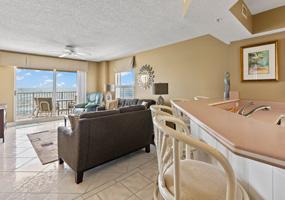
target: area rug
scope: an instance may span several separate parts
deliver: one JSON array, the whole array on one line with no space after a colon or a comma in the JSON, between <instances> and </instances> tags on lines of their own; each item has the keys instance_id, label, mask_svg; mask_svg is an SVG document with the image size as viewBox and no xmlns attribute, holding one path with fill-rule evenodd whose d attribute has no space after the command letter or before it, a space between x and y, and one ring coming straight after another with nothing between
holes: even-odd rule
<instances>
[{"instance_id":1,"label":"area rug","mask_svg":"<svg viewBox=\"0 0 285 200\"><path fill-rule=\"evenodd\" d=\"M42 164L47 164L58 160L58 155L57 136L57 131L55 130L46 130L48 131L43 131L30 134L27 135Z\"/></svg>"}]
</instances>

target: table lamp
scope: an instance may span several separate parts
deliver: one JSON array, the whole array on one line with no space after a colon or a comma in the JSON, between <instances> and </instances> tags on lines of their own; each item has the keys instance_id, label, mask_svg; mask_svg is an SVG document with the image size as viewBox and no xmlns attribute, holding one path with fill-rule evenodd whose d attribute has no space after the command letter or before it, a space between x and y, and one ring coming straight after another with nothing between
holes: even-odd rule
<instances>
[{"instance_id":1,"label":"table lamp","mask_svg":"<svg viewBox=\"0 0 285 200\"><path fill-rule=\"evenodd\" d=\"M106 91L105 100L112 100L113 96L113 94L115 91L115 85L113 84L106 84L106 88L105 89Z\"/></svg>"},{"instance_id":2,"label":"table lamp","mask_svg":"<svg viewBox=\"0 0 285 200\"><path fill-rule=\"evenodd\" d=\"M157 104L159 105L163 105L164 103L164 99L161 95L167 95L168 93L168 83L154 83L153 86L153 94L156 95L160 95L158 98Z\"/></svg>"}]
</instances>

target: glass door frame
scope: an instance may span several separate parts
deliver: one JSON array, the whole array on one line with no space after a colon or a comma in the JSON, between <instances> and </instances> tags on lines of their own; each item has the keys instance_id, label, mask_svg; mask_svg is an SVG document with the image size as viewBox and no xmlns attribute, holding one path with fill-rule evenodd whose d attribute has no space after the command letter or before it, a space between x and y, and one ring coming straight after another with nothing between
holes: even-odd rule
<instances>
[{"instance_id":1,"label":"glass door frame","mask_svg":"<svg viewBox=\"0 0 285 200\"><path fill-rule=\"evenodd\" d=\"M27 124L24 122L34 123L32 122L42 121L43 119L47 119L44 121L49 121L55 119L62 118L62 116L58 116L56 115L57 97L57 73L60 72L69 72L76 73L77 75L76 79L76 83L77 85L78 80L78 71L74 71L51 69L31 68L24 67L20 67L14 66L14 112L13 121L17 123L16 124ZM53 109L52 110L52 117L39 118L35 118L24 120L23 121L23 123L19 123L17 122L22 121L22 120L17 119L17 75L17 71L18 69L29 70L33 70L48 71L53 73L52 94ZM78 91L78 86L76 85L76 94Z\"/></svg>"}]
</instances>

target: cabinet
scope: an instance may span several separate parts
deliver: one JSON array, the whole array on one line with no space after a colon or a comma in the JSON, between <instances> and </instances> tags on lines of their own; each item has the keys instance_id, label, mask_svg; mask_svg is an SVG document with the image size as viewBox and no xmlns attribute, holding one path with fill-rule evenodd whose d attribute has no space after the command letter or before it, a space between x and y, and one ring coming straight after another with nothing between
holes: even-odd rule
<instances>
[{"instance_id":1,"label":"cabinet","mask_svg":"<svg viewBox=\"0 0 285 200\"><path fill-rule=\"evenodd\" d=\"M4 105L0 104L0 139L2 139L4 143L4 134L6 125L6 105Z\"/></svg>"},{"instance_id":2,"label":"cabinet","mask_svg":"<svg viewBox=\"0 0 285 200\"><path fill-rule=\"evenodd\" d=\"M264 163L240 156L232 152L215 138L207 131L194 121L190 119L191 128L191 132L192 136L206 143L215 148L223 154L228 160L232 167L235 172L235 174L241 184L247 191L249 195L251 200L285 200L285 192L284 188L285 180L285 170L280 168L275 167ZM197 151L195 155L195 159L201 160L212 164L216 164L211 158L204 153L203 155L200 151Z\"/></svg>"}]
</instances>

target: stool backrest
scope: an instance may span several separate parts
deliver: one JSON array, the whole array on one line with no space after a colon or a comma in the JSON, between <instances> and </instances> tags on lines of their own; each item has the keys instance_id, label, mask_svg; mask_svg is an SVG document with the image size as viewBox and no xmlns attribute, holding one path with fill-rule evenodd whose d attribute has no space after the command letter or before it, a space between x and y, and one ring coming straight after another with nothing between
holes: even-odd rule
<instances>
[{"instance_id":1,"label":"stool backrest","mask_svg":"<svg viewBox=\"0 0 285 200\"><path fill-rule=\"evenodd\" d=\"M170 116L174 113L173 112L172 108L167 106L161 105L152 105L151 107L150 105L151 112L152 110L152 115L153 117L159 115L165 115Z\"/></svg>"},{"instance_id":2,"label":"stool backrest","mask_svg":"<svg viewBox=\"0 0 285 200\"><path fill-rule=\"evenodd\" d=\"M156 115L153 120L154 124L155 136L157 139L157 144L156 148L157 152L159 173L158 180L159 187L162 194L166 199L172 199L179 200L181 192L180 173L180 162L182 159L183 149L179 148L182 146L188 146L196 148L208 153L216 159L220 164L224 170L226 175L227 183L227 189L226 200L234 200L235 198L237 184L234 172L231 166L227 160L222 154L212 147L192 137L187 134L188 129L184 122L176 117L164 115ZM173 165L174 189L174 194L167 190L165 186L164 179L164 174L167 169ZM176 130L173 129L166 125L167 121L175 124Z\"/></svg>"}]
</instances>

